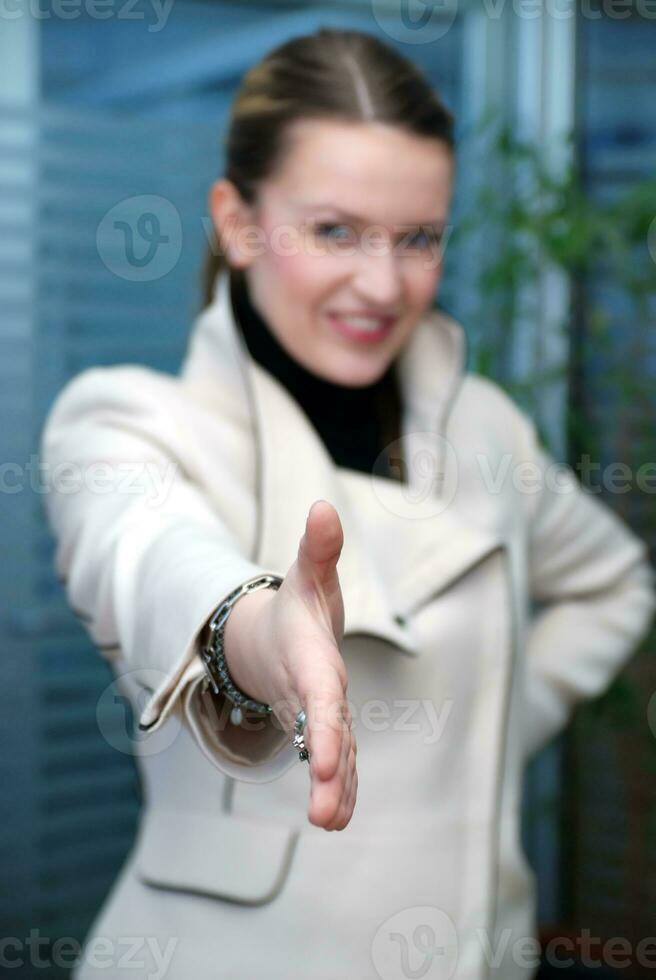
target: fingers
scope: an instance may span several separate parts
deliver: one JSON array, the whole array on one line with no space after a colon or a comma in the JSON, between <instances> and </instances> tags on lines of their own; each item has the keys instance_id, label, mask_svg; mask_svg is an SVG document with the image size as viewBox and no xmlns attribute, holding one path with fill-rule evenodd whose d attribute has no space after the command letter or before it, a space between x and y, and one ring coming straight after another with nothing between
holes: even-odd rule
<instances>
[{"instance_id":1,"label":"fingers","mask_svg":"<svg viewBox=\"0 0 656 980\"><path fill-rule=\"evenodd\" d=\"M343 749L344 738L350 734L351 717L345 698L345 688L337 671L332 666L322 671L321 680L311 678L307 691L300 696L306 712L305 741L313 761L313 772L320 781L327 781L333 777L339 766Z\"/></svg>"},{"instance_id":2,"label":"fingers","mask_svg":"<svg viewBox=\"0 0 656 980\"><path fill-rule=\"evenodd\" d=\"M352 815L357 787L357 775L355 769L357 750L351 727L351 715L345 700L341 697L336 699L325 699L324 708L332 707L332 711L323 711L315 705L307 715L305 743L310 752L310 763L312 782L309 816L310 822L328 830L343 829Z\"/></svg>"},{"instance_id":3,"label":"fingers","mask_svg":"<svg viewBox=\"0 0 656 980\"><path fill-rule=\"evenodd\" d=\"M355 767L355 754L351 739L346 739L344 751L336 775L328 782L313 781L309 816L310 822L329 830L343 829L349 821L353 811L357 787L357 773Z\"/></svg>"},{"instance_id":4,"label":"fingers","mask_svg":"<svg viewBox=\"0 0 656 980\"><path fill-rule=\"evenodd\" d=\"M345 756L343 790L333 819L323 824L325 830L341 830L348 824L353 811L357 788L357 772L355 764L355 743L351 737L348 741Z\"/></svg>"}]
</instances>

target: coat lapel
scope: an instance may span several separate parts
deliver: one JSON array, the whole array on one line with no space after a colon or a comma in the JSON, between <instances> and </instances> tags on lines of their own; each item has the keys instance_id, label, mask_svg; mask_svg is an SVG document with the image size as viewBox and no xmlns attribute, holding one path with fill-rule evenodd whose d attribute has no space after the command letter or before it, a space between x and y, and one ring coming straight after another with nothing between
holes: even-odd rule
<instances>
[{"instance_id":1,"label":"coat lapel","mask_svg":"<svg viewBox=\"0 0 656 980\"><path fill-rule=\"evenodd\" d=\"M253 360L234 320L227 274L218 277L213 305L203 315L206 344L196 344L196 361L203 350L203 371L208 372L208 353L227 385L237 365L244 380L256 441L259 526L253 560L283 576L295 559L309 509L314 500L327 499L338 511L344 532L344 545L338 567L345 609L345 635L364 633L379 637L410 655L420 655L413 633L402 625L405 616L435 596L501 544L497 534L473 527L458 514L453 482L457 475L457 459L443 438L448 415L464 373L465 337L461 326L443 314L432 310L419 322L400 356L399 374L404 411L402 429L404 443L419 452L429 451L437 462L436 484L430 494L421 493L421 485L409 486L383 477L337 468L305 413L278 380ZM188 362L185 372L191 374L194 366Z\"/></svg>"},{"instance_id":2,"label":"coat lapel","mask_svg":"<svg viewBox=\"0 0 656 980\"><path fill-rule=\"evenodd\" d=\"M342 523L345 543L337 566L345 609L345 635L356 633L372 634L400 647L409 655L416 652L410 637L394 619L394 608L390 603L374 567L348 496L332 460L309 422L284 389L252 360L250 366L257 411L260 450L261 522L257 562L267 567L276 567L282 575L296 558L308 511L315 500L325 499L334 505Z\"/></svg>"}]
</instances>

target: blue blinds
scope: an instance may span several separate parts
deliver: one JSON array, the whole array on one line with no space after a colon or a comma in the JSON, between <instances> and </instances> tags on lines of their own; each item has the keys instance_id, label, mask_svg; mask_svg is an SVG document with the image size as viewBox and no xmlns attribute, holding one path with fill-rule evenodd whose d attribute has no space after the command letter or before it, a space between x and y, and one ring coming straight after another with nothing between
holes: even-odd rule
<instances>
[{"instance_id":1,"label":"blue blinds","mask_svg":"<svg viewBox=\"0 0 656 980\"><path fill-rule=\"evenodd\" d=\"M569 806L567 816L569 920L574 928L586 927L601 938L624 937L635 953L640 941L653 935L654 884L656 877L653 826L656 815L654 717L649 700L656 687L653 634L602 704L600 717L586 709L577 719L569 753ZM593 458L603 469L591 474L590 483L650 544L656 555L656 525L654 517L654 419L656 415L656 237L652 226L650 259L646 212L652 219L656 214L656 190L650 203L643 204L629 263L634 276L648 276L643 301L637 301L604 255L595 256L593 272L583 286L577 335L573 339L574 406L587 432L573 447L577 455L593 448ZM579 146L586 189L597 201L613 201L641 179L656 177L656 20L635 16L629 19L579 19ZM619 460L629 468L628 492L611 492L602 475ZM651 464L651 493L639 487L636 475L644 464ZM635 963L635 977L652 976L654 967L645 960ZM603 311L608 328L600 334L595 326L593 310Z\"/></svg>"},{"instance_id":2,"label":"blue blinds","mask_svg":"<svg viewBox=\"0 0 656 980\"><path fill-rule=\"evenodd\" d=\"M5 888L0 897L0 917L6 933L25 939L34 928L42 938L81 940L108 891L133 840L141 790L129 749L132 723L120 698L113 695L111 671L70 609L54 570L54 544L44 518L38 477L30 484L28 463L35 462L40 428L54 397L66 380L90 365L135 362L175 373L200 299L200 272L207 244L207 189L221 170L221 139L227 109L243 71L278 40L329 22L377 30L369 15L330 4L313 6L221 3L174 4L165 30L150 33L152 6L137 5L145 19L98 20L83 15L73 21L45 17L41 23L42 102L27 113L5 106L0 113L0 373L2 459L16 464L15 473L5 473L6 482L21 481L19 492L0 494L5 559L0 566L5 604L1 621L3 776L0 803L4 831L1 843ZM421 61L451 107L458 109L461 31L455 24L443 46L420 46L408 52ZM169 238L154 262L141 262L161 237ZM68 976L67 967L50 959L48 976ZM125 231L120 249L111 230L117 221ZM148 215L140 240L137 220Z\"/></svg>"}]
</instances>

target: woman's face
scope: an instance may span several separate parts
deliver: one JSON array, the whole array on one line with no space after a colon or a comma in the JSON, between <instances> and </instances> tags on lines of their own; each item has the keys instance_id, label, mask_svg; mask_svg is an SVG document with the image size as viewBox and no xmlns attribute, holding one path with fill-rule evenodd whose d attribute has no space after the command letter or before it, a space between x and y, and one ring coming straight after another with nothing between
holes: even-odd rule
<instances>
[{"instance_id":1,"label":"woman's face","mask_svg":"<svg viewBox=\"0 0 656 980\"><path fill-rule=\"evenodd\" d=\"M291 149L275 176L262 183L256 204L247 207L230 181L218 180L211 189L210 202L213 217L230 265L244 269L252 301L286 351L309 370L323 378L346 386L363 386L377 381L397 356L421 316L433 301L441 276L448 210L452 192L453 156L442 141L414 136L384 124L351 124L322 120L304 120L293 123Z\"/></svg>"}]
</instances>

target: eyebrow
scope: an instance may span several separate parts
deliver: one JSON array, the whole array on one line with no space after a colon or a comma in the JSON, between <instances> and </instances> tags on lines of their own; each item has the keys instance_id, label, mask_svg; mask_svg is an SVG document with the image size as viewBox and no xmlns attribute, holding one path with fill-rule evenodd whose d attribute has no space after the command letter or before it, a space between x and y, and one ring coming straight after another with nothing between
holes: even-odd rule
<instances>
[{"instance_id":1,"label":"eyebrow","mask_svg":"<svg viewBox=\"0 0 656 980\"><path fill-rule=\"evenodd\" d=\"M310 203L296 202L302 210L326 210L333 211L344 216L353 221L366 223L367 219L365 217L357 215L341 207L325 202ZM424 222L410 222L400 223L402 227L423 227L430 226L439 230L444 230L445 221L442 217Z\"/></svg>"}]
</instances>

